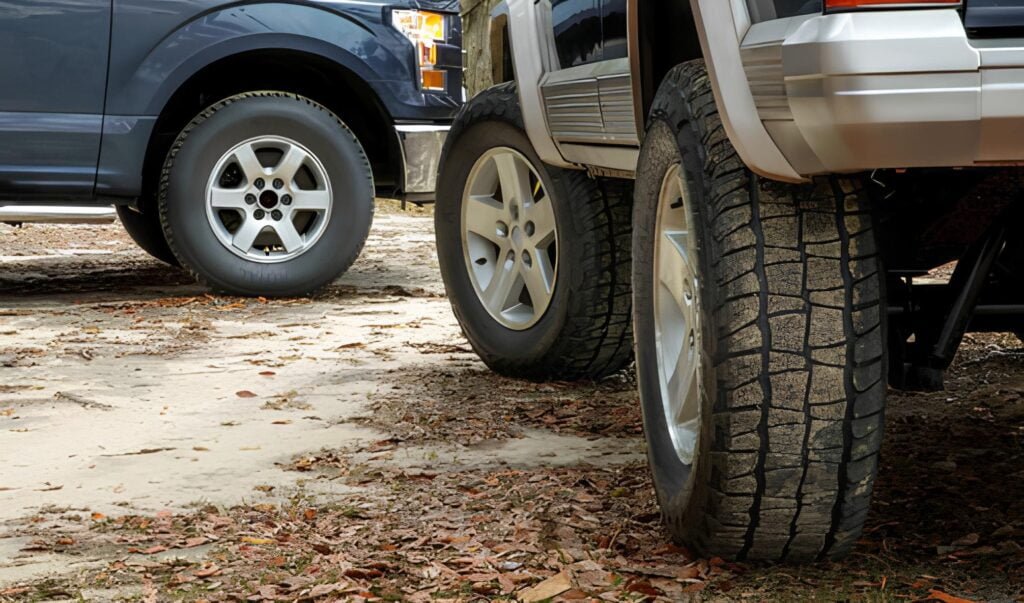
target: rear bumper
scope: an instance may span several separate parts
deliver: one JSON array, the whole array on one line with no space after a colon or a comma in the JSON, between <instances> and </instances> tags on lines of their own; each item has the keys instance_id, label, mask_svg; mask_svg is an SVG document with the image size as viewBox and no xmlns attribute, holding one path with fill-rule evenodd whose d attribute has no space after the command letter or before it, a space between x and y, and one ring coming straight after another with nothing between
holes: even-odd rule
<instances>
[{"instance_id":1,"label":"rear bumper","mask_svg":"<svg viewBox=\"0 0 1024 603\"><path fill-rule=\"evenodd\" d=\"M949 167L1024 163L1024 40L969 41L960 15L953 9L852 13L782 19L757 24L747 30L740 45L742 66L762 127L791 166L801 176L882 168Z\"/></svg>"},{"instance_id":2,"label":"rear bumper","mask_svg":"<svg viewBox=\"0 0 1024 603\"><path fill-rule=\"evenodd\" d=\"M403 176L399 196L404 199L419 201L433 201L441 153L445 140L450 129L450 125L416 124L402 124L395 127L396 135L400 145L403 164Z\"/></svg>"}]
</instances>

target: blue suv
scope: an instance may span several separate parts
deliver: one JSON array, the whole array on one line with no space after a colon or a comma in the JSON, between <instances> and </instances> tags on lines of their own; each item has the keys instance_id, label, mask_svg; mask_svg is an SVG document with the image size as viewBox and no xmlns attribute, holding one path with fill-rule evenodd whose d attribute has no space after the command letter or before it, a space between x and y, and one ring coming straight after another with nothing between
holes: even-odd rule
<instances>
[{"instance_id":1,"label":"blue suv","mask_svg":"<svg viewBox=\"0 0 1024 603\"><path fill-rule=\"evenodd\" d=\"M31 206L114 206L132 238L155 258L182 266L216 290L241 295L287 296L312 292L340 275L357 258L370 229L375 195L422 201L432 199L438 156L451 120L462 102L461 35L457 0L305 0L267 1L192 0L15 0L0 7L0 191L0 210Z\"/></svg>"}]
</instances>

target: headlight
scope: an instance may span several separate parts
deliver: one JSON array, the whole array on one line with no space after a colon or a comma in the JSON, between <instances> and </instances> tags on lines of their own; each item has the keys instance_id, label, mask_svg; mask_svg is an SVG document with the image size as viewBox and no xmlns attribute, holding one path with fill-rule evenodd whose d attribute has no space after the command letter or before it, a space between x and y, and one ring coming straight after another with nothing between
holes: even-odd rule
<instances>
[{"instance_id":1,"label":"headlight","mask_svg":"<svg viewBox=\"0 0 1024 603\"><path fill-rule=\"evenodd\" d=\"M434 69L437 62L437 44L446 42L445 16L438 13L414 10L393 10L392 15L392 25L412 42L416 49L422 88L426 90L445 90L446 74L443 70Z\"/></svg>"}]
</instances>

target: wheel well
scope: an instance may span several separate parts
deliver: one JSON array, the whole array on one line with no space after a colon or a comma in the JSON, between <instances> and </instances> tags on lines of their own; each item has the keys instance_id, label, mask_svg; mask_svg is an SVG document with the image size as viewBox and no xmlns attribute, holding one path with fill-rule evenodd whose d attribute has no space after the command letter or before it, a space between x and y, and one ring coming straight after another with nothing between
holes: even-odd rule
<instances>
[{"instance_id":1,"label":"wheel well","mask_svg":"<svg viewBox=\"0 0 1024 603\"><path fill-rule=\"evenodd\" d=\"M327 107L351 128L362 144L372 165L377 189L384 190L399 185L401 160L398 144L392 132L391 120L376 95L364 81L351 71L335 62L320 56L298 51L274 49L247 52L222 59L203 68L180 86L162 110L148 144L144 166L141 208L155 198L162 166L170 147L183 128L205 108L224 98L243 92L257 90L281 90L305 96Z\"/></svg>"},{"instance_id":2,"label":"wheel well","mask_svg":"<svg viewBox=\"0 0 1024 603\"><path fill-rule=\"evenodd\" d=\"M514 64L512 58L512 51L510 43L508 19L506 15L502 14L495 17L490 24L490 36L491 76L491 84L495 85L515 80Z\"/></svg>"},{"instance_id":3,"label":"wheel well","mask_svg":"<svg viewBox=\"0 0 1024 603\"><path fill-rule=\"evenodd\" d=\"M658 88L668 71L680 63L703 57L695 20L689 0L635 0L637 5L637 50L639 55L639 73L643 115L645 121Z\"/></svg>"}]
</instances>

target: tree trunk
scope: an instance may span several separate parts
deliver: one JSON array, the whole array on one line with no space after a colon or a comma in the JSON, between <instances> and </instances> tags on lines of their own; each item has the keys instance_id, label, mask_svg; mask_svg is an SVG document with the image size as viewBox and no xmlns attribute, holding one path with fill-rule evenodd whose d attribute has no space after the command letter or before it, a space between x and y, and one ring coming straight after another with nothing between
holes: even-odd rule
<instances>
[{"instance_id":1,"label":"tree trunk","mask_svg":"<svg viewBox=\"0 0 1024 603\"><path fill-rule=\"evenodd\" d=\"M490 12L501 0L461 0L464 56L465 63L464 82L470 97L493 85L491 65L489 30Z\"/></svg>"}]
</instances>

